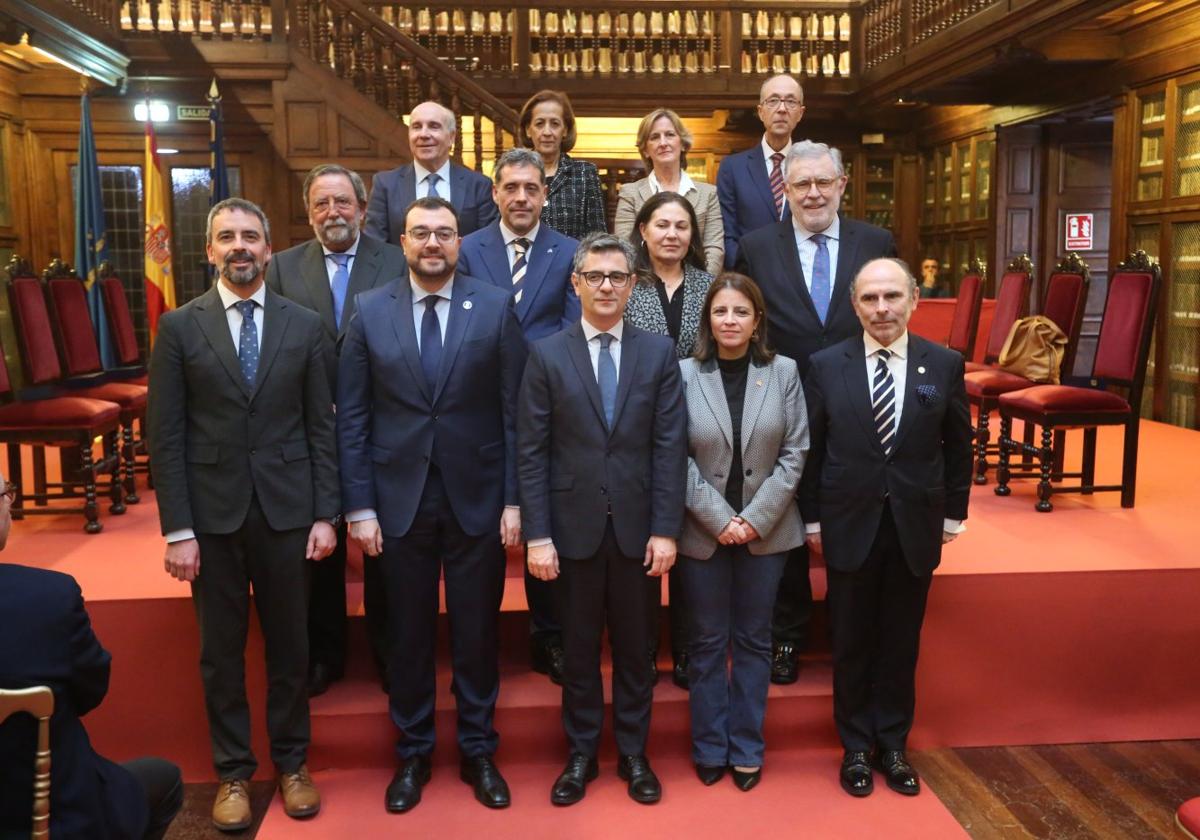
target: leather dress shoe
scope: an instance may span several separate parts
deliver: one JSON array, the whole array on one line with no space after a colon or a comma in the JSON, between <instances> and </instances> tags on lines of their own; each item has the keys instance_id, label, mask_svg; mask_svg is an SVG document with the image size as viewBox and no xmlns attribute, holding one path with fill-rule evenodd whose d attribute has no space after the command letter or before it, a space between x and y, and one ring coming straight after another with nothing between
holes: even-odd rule
<instances>
[{"instance_id":1,"label":"leather dress shoe","mask_svg":"<svg viewBox=\"0 0 1200 840\"><path fill-rule=\"evenodd\" d=\"M873 775L871 770L869 753L864 751L845 751L840 771L840 782L843 789L852 796L863 797L870 795L873 791Z\"/></svg>"},{"instance_id":2,"label":"leather dress shoe","mask_svg":"<svg viewBox=\"0 0 1200 840\"><path fill-rule=\"evenodd\" d=\"M688 667L689 661L689 657L687 653L683 653L673 660L672 678L672 682L677 686L685 691L689 689Z\"/></svg>"},{"instance_id":3,"label":"leather dress shoe","mask_svg":"<svg viewBox=\"0 0 1200 840\"><path fill-rule=\"evenodd\" d=\"M731 768L731 773L732 779L736 787L743 791L748 791L755 787L761 779L762 775L762 767L752 771L742 771L735 768Z\"/></svg>"},{"instance_id":4,"label":"leather dress shoe","mask_svg":"<svg viewBox=\"0 0 1200 840\"><path fill-rule=\"evenodd\" d=\"M410 810L420 802L422 786L428 783L431 777L431 758L426 755L417 755L409 758L398 768L386 790L385 797L385 807L389 812L400 813Z\"/></svg>"},{"instance_id":5,"label":"leather dress shoe","mask_svg":"<svg viewBox=\"0 0 1200 840\"><path fill-rule=\"evenodd\" d=\"M278 784L286 815L297 819L315 816L319 812L321 805L320 796L305 765L301 765L294 773L279 773Z\"/></svg>"},{"instance_id":6,"label":"leather dress shoe","mask_svg":"<svg viewBox=\"0 0 1200 840\"><path fill-rule=\"evenodd\" d=\"M342 678L344 671L324 663L315 663L309 668L307 691L310 698L322 695L330 688L332 684Z\"/></svg>"},{"instance_id":7,"label":"leather dress shoe","mask_svg":"<svg viewBox=\"0 0 1200 840\"><path fill-rule=\"evenodd\" d=\"M239 779L221 781L213 805L211 817L212 824L221 831L241 831L250 826L252 819L247 782Z\"/></svg>"},{"instance_id":8,"label":"leather dress shoe","mask_svg":"<svg viewBox=\"0 0 1200 840\"><path fill-rule=\"evenodd\" d=\"M725 774L727 768L724 766L708 766L695 763L695 767L697 775L704 785L711 786L720 780Z\"/></svg>"},{"instance_id":9,"label":"leather dress shoe","mask_svg":"<svg viewBox=\"0 0 1200 840\"><path fill-rule=\"evenodd\" d=\"M920 793L920 783L917 771L909 763L903 750L890 750L881 752L876 758L876 766L884 775L888 787L894 791L903 795L914 796Z\"/></svg>"},{"instance_id":10,"label":"leather dress shoe","mask_svg":"<svg viewBox=\"0 0 1200 840\"><path fill-rule=\"evenodd\" d=\"M619 758L617 771L620 778L628 782L628 794L634 801L644 804L652 804L657 802L661 799L662 791L660 782L650 766L648 759L643 755L624 755Z\"/></svg>"},{"instance_id":11,"label":"leather dress shoe","mask_svg":"<svg viewBox=\"0 0 1200 840\"><path fill-rule=\"evenodd\" d=\"M572 753L564 769L555 782L551 792L551 802L556 805L571 805L581 800L585 795L587 783L598 777L598 761L581 753Z\"/></svg>"},{"instance_id":12,"label":"leather dress shoe","mask_svg":"<svg viewBox=\"0 0 1200 840\"><path fill-rule=\"evenodd\" d=\"M511 803L510 791L507 784L490 756L481 755L472 757L463 757L460 763L460 779L473 787L475 798L486 807L497 809L508 807Z\"/></svg>"},{"instance_id":13,"label":"leather dress shoe","mask_svg":"<svg viewBox=\"0 0 1200 840\"><path fill-rule=\"evenodd\" d=\"M776 642L773 646L773 652L770 679L772 683L783 685L795 683L798 679L799 667L799 655L795 644L791 642Z\"/></svg>"},{"instance_id":14,"label":"leather dress shoe","mask_svg":"<svg viewBox=\"0 0 1200 840\"><path fill-rule=\"evenodd\" d=\"M553 638L533 638L530 642L530 649L531 667L535 672L548 675L554 684L562 685L565 660L565 653L560 640Z\"/></svg>"}]
</instances>

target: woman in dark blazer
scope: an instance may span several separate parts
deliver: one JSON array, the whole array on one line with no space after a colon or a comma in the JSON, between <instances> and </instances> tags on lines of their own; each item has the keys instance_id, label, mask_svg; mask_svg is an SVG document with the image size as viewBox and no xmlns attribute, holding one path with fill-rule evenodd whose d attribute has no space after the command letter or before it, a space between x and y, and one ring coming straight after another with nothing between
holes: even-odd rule
<instances>
[{"instance_id":1,"label":"woman in dark blazer","mask_svg":"<svg viewBox=\"0 0 1200 840\"><path fill-rule=\"evenodd\" d=\"M547 196L540 220L564 235L581 240L591 233L607 231L604 198L596 166L588 161L574 160L567 154L575 145L577 134L574 114L568 97L560 91L542 90L532 96L525 104L519 117L517 142L540 153L544 163L547 186Z\"/></svg>"},{"instance_id":2,"label":"woman in dark blazer","mask_svg":"<svg viewBox=\"0 0 1200 840\"><path fill-rule=\"evenodd\" d=\"M727 272L713 282L706 297L695 356L680 363L688 417L687 517L678 545L680 573L692 620L689 653L690 708L694 759L698 776L707 786L716 783L730 767L734 783L742 790L750 790L760 780L764 750L763 727L771 663L771 621L776 592L788 551L804 541L804 529L794 497L810 443L806 406L795 361L775 354L767 346L765 308L761 291L748 276ZM732 646L732 665L726 668Z\"/></svg>"}]
</instances>

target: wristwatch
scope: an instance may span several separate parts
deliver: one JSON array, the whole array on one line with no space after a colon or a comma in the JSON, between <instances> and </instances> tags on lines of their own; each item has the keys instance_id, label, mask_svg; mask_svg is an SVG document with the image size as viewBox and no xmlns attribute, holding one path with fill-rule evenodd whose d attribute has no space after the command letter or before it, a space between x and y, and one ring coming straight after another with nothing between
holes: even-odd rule
<instances>
[{"instance_id":1,"label":"wristwatch","mask_svg":"<svg viewBox=\"0 0 1200 840\"><path fill-rule=\"evenodd\" d=\"M331 518L322 518L318 521L323 521L327 523L336 530L340 527L344 520L344 516L340 513Z\"/></svg>"}]
</instances>

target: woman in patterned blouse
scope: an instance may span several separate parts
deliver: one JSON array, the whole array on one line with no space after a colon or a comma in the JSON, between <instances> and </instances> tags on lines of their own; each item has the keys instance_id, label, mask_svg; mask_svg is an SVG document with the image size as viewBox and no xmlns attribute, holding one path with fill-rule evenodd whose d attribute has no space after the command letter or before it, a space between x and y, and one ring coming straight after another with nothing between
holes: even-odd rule
<instances>
[{"instance_id":1,"label":"woman in patterned blouse","mask_svg":"<svg viewBox=\"0 0 1200 840\"><path fill-rule=\"evenodd\" d=\"M574 147L577 134L574 114L568 97L561 91L542 90L531 97L524 106L519 117L518 140L521 144L538 152L543 159L547 183L547 196L540 220L562 234L581 240L590 233L607 231L603 193L595 164L586 161L573 159L566 153Z\"/></svg>"}]
</instances>

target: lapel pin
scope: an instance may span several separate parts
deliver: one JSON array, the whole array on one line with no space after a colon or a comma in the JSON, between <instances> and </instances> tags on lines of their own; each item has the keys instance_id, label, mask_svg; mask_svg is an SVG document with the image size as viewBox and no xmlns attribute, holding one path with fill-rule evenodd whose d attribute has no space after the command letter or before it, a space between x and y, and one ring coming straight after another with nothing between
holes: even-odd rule
<instances>
[{"instance_id":1,"label":"lapel pin","mask_svg":"<svg viewBox=\"0 0 1200 840\"><path fill-rule=\"evenodd\" d=\"M462 306L464 310L470 310L473 304L469 299L463 302ZM922 371L923 373L923 368Z\"/></svg>"},{"instance_id":2,"label":"lapel pin","mask_svg":"<svg viewBox=\"0 0 1200 840\"><path fill-rule=\"evenodd\" d=\"M756 387L762 387L763 383L761 379L757 380L756 381Z\"/></svg>"},{"instance_id":3,"label":"lapel pin","mask_svg":"<svg viewBox=\"0 0 1200 840\"><path fill-rule=\"evenodd\" d=\"M918 374L925 374L926 370L924 366L919 366L917 370Z\"/></svg>"}]
</instances>

